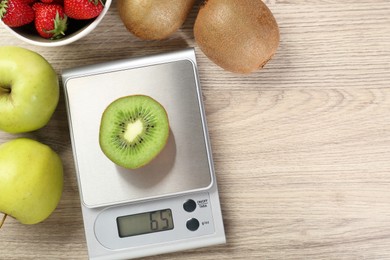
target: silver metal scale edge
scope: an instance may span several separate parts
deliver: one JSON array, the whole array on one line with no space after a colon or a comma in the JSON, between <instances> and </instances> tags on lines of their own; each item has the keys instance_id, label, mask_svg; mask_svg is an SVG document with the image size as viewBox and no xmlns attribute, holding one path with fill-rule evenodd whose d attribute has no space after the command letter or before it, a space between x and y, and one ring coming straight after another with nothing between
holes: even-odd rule
<instances>
[{"instance_id":1,"label":"silver metal scale edge","mask_svg":"<svg viewBox=\"0 0 390 260\"><path fill-rule=\"evenodd\" d=\"M115 259L129 259L226 243L218 191L204 109L194 49L188 48L173 52L115 61L64 70L62 76L64 90L70 128L70 133L80 195L81 205L89 257L94 260ZM101 152L98 142L98 134L101 115L106 107L117 98L133 94L142 94L149 95L157 100L166 108L170 123L170 136L166 146L159 156L148 165L138 170L128 170L115 165Z\"/></svg>"}]
</instances>

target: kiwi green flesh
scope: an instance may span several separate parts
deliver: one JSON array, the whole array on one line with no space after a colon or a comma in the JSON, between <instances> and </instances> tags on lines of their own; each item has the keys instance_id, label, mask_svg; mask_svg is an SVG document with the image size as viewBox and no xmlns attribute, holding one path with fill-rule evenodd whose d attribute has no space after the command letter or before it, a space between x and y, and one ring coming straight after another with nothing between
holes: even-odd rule
<instances>
[{"instance_id":1,"label":"kiwi green flesh","mask_svg":"<svg viewBox=\"0 0 390 260\"><path fill-rule=\"evenodd\" d=\"M100 146L103 152L111 161L120 166L131 169L135 169L143 166L147 164L157 156L166 145L169 134L169 123L167 114L163 106L151 97L142 95L133 95L120 98L116 100L107 107L103 114L100 127L99 140Z\"/></svg>"}]
</instances>

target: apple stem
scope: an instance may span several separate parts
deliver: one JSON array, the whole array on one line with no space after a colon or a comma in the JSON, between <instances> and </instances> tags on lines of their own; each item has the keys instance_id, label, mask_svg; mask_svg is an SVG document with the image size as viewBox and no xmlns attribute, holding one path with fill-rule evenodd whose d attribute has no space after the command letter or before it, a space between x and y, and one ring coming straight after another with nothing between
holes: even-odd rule
<instances>
[{"instance_id":1,"label":"apple stem","mask_svg":"<svg viewBox=\"0 0 390 260\"><path fill-rule=\"evenodd\" d=\"M0 229L1 229L8 215L6 214L5 213L1 221L0 222Z\"/></svg>"},{"instance_id":2,"label":"apple stem","mask_svg":"<svg viewBox=\"0 0 390 260\"><path fill-rule=\"evenodd\" d=\"M11 92L11 88L9 87L0 87L0 91L6 94L12 93Z\"/></svg>"}]
</instances>

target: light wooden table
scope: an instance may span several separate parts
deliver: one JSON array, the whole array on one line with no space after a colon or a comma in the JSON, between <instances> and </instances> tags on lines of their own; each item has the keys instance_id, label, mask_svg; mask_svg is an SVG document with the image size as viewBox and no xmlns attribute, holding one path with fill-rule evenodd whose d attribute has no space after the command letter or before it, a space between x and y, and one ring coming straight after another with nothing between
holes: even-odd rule
<instances>
[{"instance_id":1,"label":"light wooden table","mask_svg":"<svg viewBox=\"0 0 390 260\"><path fill-rule=\"evenodd\" d=\"M196 49L215 164L228 244L219 246L148 258L155 259L390 259L390 1L386 0L294 0L268 0L268 4L278 20L281 33L281 43L275 58L261 71L245 76L225 72L208 60L196 45L191 29L196 16L195 8L181 30L168 40L148 42L139 40L126 31L118 17L115 2L101 25L89 36L67 47L43 48L25 44L0 28L0 45L18 45L37 51L50 61L59 74L65 68L123 58L175 50L189 46ZM44 129L25 135L51 145L62 157L65 167L65 186L62 200L53 215L43 223L25 227L9 217L0 233L0 259L87 259L87 254L63 94L53 119ZM0 133L0 143L16 137L10 134Z\"/></svg>"}]
</instances>

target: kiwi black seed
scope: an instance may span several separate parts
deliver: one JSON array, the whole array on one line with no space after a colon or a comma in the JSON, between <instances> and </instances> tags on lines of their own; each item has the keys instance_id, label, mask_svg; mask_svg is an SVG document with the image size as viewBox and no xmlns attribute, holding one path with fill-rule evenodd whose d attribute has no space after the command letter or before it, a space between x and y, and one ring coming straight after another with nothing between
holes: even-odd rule
<instances>
[{"instance_id":1,"label":"kiwi black seed","mask_svg":"<svg viewBox=\"0 0 390 260\"><path fill-rule=\"evenodd\" d=\"M133 169L141 167L147 164L151 161L162 151L166 144L169 136L169 123L166 111L162 105L154 99L145 95L133 95L122 97L112 102L105 110L102 116L101 120L99 136L99 144L104 154L112 161L118 165L126 168Z\"/></svg>"}]
</instances>

